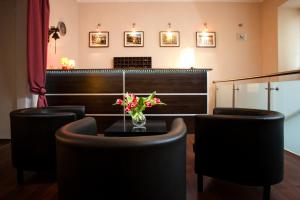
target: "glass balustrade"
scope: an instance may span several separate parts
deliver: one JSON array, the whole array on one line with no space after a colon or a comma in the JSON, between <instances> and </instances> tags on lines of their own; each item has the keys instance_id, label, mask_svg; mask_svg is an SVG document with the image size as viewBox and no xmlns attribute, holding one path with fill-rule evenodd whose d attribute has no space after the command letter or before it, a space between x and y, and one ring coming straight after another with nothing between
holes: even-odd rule
<instances>
[{"instance_id":1,"label":"glass balustrade","mask_svg":"<svg viewBox=\"0 0 300 200\"><path fill-rule=\"evenodd\" d=\"M285 115L285 123L284 127L285 133L284 140L285 145L285 149L298 155L300 155L300 80L285 81L256 83L253 83L253 79L250 83L246 83L243 79L243 83L239 83L239 81L234 81L223 83L216 83L216 107L226 107L247 108L251 108L268 110L268 109L280 112Z\"/></svg>"},{"instance_id":2,"label":"glass balustrade","mask_svg":"<svg viewBox=\"0 0 300 200\"><path fill-rule=\"evenodd\" d=\"M267 83L250 83L248 84L239 84L235 86L235 107L242 108L264 109L268 109L267 104L268 100L267 93L266 87L267 89Z\"/></svg>"},{"instance_id":3,"label":"glass balustrade","mask_svg":"<svg viewBox=\"0 0 300 200\"><path fill-rule=\"evenodd\" d=\"M300 81L296 79L296 81L274 82L271 83L272 92L271 93L271 110L278 111L285 115L285 122L284 126L285 134L285 148L290 151L300 155Z\"/></svg>"},{"instance_id":4,"label":"glass balustrade","mask_svg":"<svg viewBox=\"0 0 300 200\"><path fill-rule=\"evenodd\" d=\"M232 107L233 103L232 104L233 99L233 95L232 92L233 86L229 84L223 84L219 86L218 85L217 90L216 97L217 107Z\"/></svg>"}]
</instances>

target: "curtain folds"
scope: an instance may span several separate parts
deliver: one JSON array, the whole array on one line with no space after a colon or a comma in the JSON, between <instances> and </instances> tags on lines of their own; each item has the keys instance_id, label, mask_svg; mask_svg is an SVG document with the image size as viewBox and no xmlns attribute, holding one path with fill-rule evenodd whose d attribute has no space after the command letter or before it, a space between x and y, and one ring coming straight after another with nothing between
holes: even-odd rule
<instances>
[{"instance_id":1,"label":"curtain folds","mask_svg":"<svg viewBox=\"0 0 300 200\"><path fill-rule=\"evenodd\" d=\"M45 96L46 92L45 87L46 78L47 58L48 34L49 21L50 9L49 0L28 0L28 8L27 31L27 56L28 78L29 84L31 92L39 95L37 105L37 107L47 107L47 101Z\"/></svg>"}]
</instances>

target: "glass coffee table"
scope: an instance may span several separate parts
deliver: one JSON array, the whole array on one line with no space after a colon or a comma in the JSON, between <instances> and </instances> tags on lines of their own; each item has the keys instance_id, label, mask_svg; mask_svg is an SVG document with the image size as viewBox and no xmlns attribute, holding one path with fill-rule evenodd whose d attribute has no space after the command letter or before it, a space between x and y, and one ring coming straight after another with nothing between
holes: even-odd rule
<instances>
[{"instance_id":1,"label":"glass coffee table","mask_svg":"<svg viewBox=\"0 0 300 200\"><path fill-rule=\"evenodd\" d=\"M161 135L167 133L166 121L162 120L147 120L146 125L144 128L137 128L133 127L131 120L119 120L106 129L104 131L104 136L111 136L111 137L115 136L119 137L138 136Z\"/></svg>"}]
</instances>

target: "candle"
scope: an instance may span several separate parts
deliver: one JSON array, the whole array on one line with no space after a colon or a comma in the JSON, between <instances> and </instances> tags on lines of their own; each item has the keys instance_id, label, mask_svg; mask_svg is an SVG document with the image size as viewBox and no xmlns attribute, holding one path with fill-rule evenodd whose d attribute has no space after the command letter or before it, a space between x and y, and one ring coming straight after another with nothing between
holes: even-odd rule
<instances>
[{"instance_id":1,"label":"candle","mask_svg":"<svg viewBox=\"0 0 300 200\"><path fill-rule=\"evenodd\" d=\"M62 69L67 70L65 69L69 69L68 68L69 61L67 57L62 57L60 61L61 65L62 65Z\"/></svg>"},{"instance_id":2,"label":"candle","mask_svg":"<svg viewBox=\"0 0 300 200\"><path fill-rule=\"evenodd\" d=\"M75 67L75 60L71 59L68 61L68 65L70 69L74 69Z\"/></svg>"}]
</instances>

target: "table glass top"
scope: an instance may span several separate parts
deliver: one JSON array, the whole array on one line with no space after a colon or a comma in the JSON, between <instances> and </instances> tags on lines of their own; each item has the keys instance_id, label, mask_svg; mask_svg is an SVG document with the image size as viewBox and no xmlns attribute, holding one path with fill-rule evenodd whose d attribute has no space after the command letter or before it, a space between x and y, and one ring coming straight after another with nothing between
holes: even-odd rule
<instances>
[{"instance_id":1,"label":"table glass top","mask_svg":"<svg viewBox=\"0 0 300 200\"><path fill-rule=\"evenodd\" d=\"M147 120L145 127L141 128L137 128L133 127L131 120L119 120L113 124L108 128L104 131L104 135L107 136L139 136L152 135L156 135L165 134L167 131L166 122L162 120Z\"/></svg>"}]
</instances>

